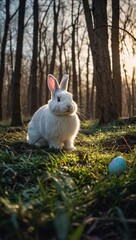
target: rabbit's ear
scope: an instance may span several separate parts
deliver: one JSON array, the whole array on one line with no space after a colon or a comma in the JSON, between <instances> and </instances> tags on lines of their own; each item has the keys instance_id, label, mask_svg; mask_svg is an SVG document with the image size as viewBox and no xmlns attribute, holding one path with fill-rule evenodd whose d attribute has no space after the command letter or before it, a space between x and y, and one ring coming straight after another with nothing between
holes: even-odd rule
<instances>
[{"instance_id":1,"label":"rabbit's ear","mask_svg":"<svg viewBox=\"0 0 136 240\"><path fill-rule=\"evenodd\" d=\"M59 84L57 80L53 75L49 74L48 77L48 87L51 92L52 93L53 93L59 89Z\"/></svg>"},{"instance_id":2,"label":"rabbit's ear","mask_svg":"<svg viewBox=\"0 0 136 240\"><path fill-rule=\"evenodd\" d=\"M61 81L60 86L61 91L62 90L66 90L67 92L68 84L68 80L69 76L66 74L64 74Z\"/></svg>"}]
</instances>

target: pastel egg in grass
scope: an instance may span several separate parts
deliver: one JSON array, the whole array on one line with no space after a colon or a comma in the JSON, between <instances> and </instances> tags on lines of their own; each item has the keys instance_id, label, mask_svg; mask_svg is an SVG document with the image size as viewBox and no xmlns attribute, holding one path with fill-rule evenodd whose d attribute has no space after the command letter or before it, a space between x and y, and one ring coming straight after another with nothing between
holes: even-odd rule
<instances>
[{"instance_id":1,"label":"pastel egg in grass","mask_svg":"<svg viewBox=\"0 0 136 240\"><path fill-rule=\"evenodd\" d=\"M108 167L108 173L111 175L119 175L126 170L126 161L123 157L119 156L115 158L110 162L110 163Z\"/></svg>"}]
</instances>

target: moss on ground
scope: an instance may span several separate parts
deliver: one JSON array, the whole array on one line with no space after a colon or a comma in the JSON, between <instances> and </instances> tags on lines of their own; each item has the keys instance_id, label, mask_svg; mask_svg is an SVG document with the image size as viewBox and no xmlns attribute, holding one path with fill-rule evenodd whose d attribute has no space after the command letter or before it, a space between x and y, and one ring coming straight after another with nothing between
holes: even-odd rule
<instances>
[{"instance_id":1,"label":"moss on ground","mask_svg":"<svg viewBox=\"0 0 136 240\"><path fill-rule=\"evenodd\" d=\"M64 151L58 152L52 151L47 148L43 148L39 149L29 146L26 141L26 131L27 127L21 128L11 128L7 125L1 124L0 127L0 222L0 238L3 240L11 239L28 240L46 240L57 239L61 240L96 239L100 239L104 240L109 239L135 239L136 233L136 155L136 124L118 124L118 122L105 126L100 127L96 124L88 122L83 122L81 130L76 140L77 151L69 152ZM127 170L119 176L108 176L108 165L113 158L120 155L127 160Z\"/></svg>"}]
</instances>

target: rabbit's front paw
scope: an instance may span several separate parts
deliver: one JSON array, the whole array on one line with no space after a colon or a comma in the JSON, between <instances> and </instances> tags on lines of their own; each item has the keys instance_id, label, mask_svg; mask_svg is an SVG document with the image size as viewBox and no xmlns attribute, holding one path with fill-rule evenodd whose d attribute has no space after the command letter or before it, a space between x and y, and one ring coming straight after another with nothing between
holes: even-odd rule
<instances>
[{"instance_id":1,"label":"rabbit's front paw","mask_svg":"<svg viewBox=\"0 0 136 240\"><path fill-rule=\"evenodd\" d=\"M67 147L66 150L72 151L76 150L76 147L74 146L69 146L71 147Z\"/></svg>"},{"instance_id":2,"label":"rabbit's front paw","mask_svg":"<svg viewBox=\"0 0 136 240\"><path fill-rule=\"evenodd\" d=\"M74 142L69 140L65 142L64 145L66 150L70 150L71 151L76 150L76 148L73 143Z\"/></svg>"},{"instance_id":3,"label":"rabbit's front paw","mask_svg":"<svg viewBox=\"0 0 136 240\"><path fill-rule=\"evenodd\" d=\"M50 144L49 147L50 149L54 149L58 151L59 151L63 148L62 147L61 145L54 144Z\"/></svg>"}]
</instances>

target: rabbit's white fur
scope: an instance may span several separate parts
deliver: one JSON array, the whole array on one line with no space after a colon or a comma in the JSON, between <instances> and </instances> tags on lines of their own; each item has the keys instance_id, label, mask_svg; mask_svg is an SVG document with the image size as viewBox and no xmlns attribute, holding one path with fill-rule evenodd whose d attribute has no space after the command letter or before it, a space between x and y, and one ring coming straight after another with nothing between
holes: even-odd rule
<instances>
[{"instance_id":1,"label":"rabbit's white fur","mask_svg":"<svg viewBox=\"0 0 136 240\"><path fill-rule=\"evenodd\" d=\"M29 144L33 144L39 146L49 145L49 148L53 148L60 149L64 146L67 149L75 149L74 145L74 141L76 137L79 130L80 125L80 121L77 114L77 104L73 100L71 93L67 92L68 80L68 75L64 74L60 84L60 86L55 77L50 74L48 76L48 86L51 92L51 99L48 104L43 106L36 111L31 120L28 126L28 132L27 137Z\"/></svg>"}]
</instances>

